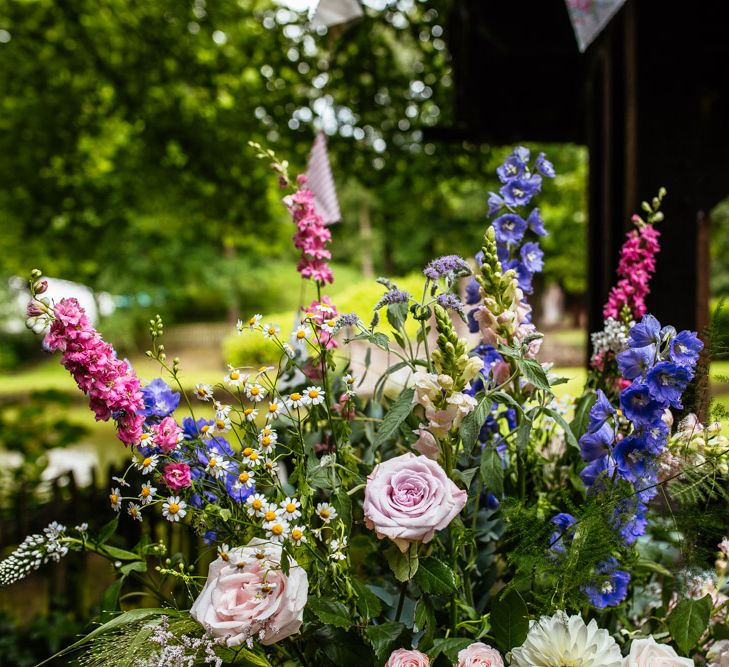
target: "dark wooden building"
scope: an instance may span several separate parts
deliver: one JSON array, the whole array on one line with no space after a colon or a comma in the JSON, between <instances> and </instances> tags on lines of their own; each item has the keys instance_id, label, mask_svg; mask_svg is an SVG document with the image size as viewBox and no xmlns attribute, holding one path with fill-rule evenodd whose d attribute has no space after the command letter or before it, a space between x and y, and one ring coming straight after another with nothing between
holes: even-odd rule
<instances>
[{"instance_id":1,"label":"dark wooden building","mask_svg":"<svg viewBox=\"0 0 729 667\"><path fill-rule=\"evenodd\" d=\"M628 0L584 53L579 53L564 0L508 2L501 0L454 0L448 23L449 46L453 59L456 95L456 125L438 130L439 137L504 144L533 141L572 142L588 146L590 158L589 205L589 326L592 331L602 328L602 305L612 284L620 248L632 214L663 185L669 191L663 207L665 219L660 225L663 247L648 304L657 317L678 327L700 329L707 324L709 270L707 213L729 193L729 2L722 0L682 3L659 0Z\"/></svg>"}]
</instances>

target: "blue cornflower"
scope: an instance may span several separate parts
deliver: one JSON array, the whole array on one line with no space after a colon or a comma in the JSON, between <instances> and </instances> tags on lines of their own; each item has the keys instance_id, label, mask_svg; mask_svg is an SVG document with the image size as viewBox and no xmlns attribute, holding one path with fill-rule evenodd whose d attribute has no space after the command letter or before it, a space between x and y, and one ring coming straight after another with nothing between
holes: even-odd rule
<instances>
[{"instance_id":1,"label":"blue cornflower","mask_svg":"<svg viewBox=\"0 0 729 667\"><path fill-rule=\"evenodd\" d=\"M523 173L526 166L524 161L522 161L517 155L513 154L505 160L505 162L496 169L497 174L502 183L507 183L512 180L520 177Z\"/></svg>"},{"instance_id":2,"label":"blue cornflower","mask_svg":"<svg viewBox=\"0 0 729 667\"><path fill-rule=\"evenodd\" d=\"M539 207L532 210L527 219L527 223L530 229L539 236L545 236L549 233L546 230L544 221L541 217Z\"/></svg>"},{"instance_id":3,"label":"blue cornflower","mask_svg":"<svg viewBox=\"0 0 729 667\"><path fill-rule=\"evenodd\" d=\"M669 431L667 424L660 418L652 423L641 425L637 431L643 436L648 450L653 454L659 454L665 447Z\"/></svg>"},{"instance_id":4,"label":"blue cornflower","mask_svg":"<svg viewBox=\"0 0 729 667\"><path fill-rule=\"evenodd\" d=\"M501 187L499 191L503 197L507 205L512 206L522 206L528 204L533 197L540 192L542 179L540 175L534 174L528 180L523 178L513 179Z\"/></svg>"},{"instance_id":5,"label":"blue cornflower","mask_svg":"<svg viewBox=\"0 0 729 667\"><path fill-rule=\"evenodd\" d=\"M659 402L652 398L649 388L645 384L634 382L633 384L622 391L620 397L620 402L623 412L628 419L636 424L652 424L660 417L663 411L663 407Z\"/></svg>"},{"instance_id":6,"label":"blue cornflower","mask_svg":"<svg viewBox=\"0 0 729 667\"><path fill-rule=\"evenodd\" d=\"M661 326L658 320L652 314L646 314L641 321L633 326L629 331L629 346L633 348L643 347L654 344L659 344L661 339Z\"/></svg>"},{"instance_id":7,"label":"blue cornflower","mask_svg":"<svg viewBox=\"0 0 729 667\"><path fill-rule=\"evenodd\" d=\"M200 438L202 434L201 428L204 426L212 426L215 422L212 420L208 420L201 418L196 421L191 418L193 417L184 417L182 423L183 436L185 440L192 440Z\"/></svg>"},{"instance_id":8,"label":"blue cornflower","mask_svg":"<svg viewBox=\"0 0 729 667\"><path fill-rule=\"evenodd\" d=\"M495 232L495 237L498 244L509 244L516 245L521 242L527 227L527 223L519 215L511 213L507 213L494 220L493 225Z\"/></svg>"},{"instance_id":9,"label":"blue cornflower","mask_svg":"<svg viewBox=\"0 0 729 667\"><path fill-rule=\"evenodd\" d=\"M646 533L647 523L646 513L647 507L646 505L634 498L628 498L619 502L615 510L613 518L613 525L623 539L626 546L630 546L634 544L637 539Z\"/></svg>"},{"instance_id":10,"label":"blue cornflower","mask_svg":"<svg viewBox=\"0 0 729 667\"><path fill-rule=\"evenodd\" d=\"M487 201L488 211L488 217L491 217L499 211L504 205L504 201L502 197L493 192L489 192L489 196Z\"/></svg>"},{"instance_id":11,"label":"blue cornflower","mask_svg":"<svg viewBox=\"0 0 729 667\"><path fill-rule=\"evenodd\" d=\"M692 378L692 373L685 367L676 365L666 360L655 365L648 373L646 377L646 382L653 398L678 409L682 409L681 395Z\"/></svg>"},{"instance_id":12,"label":"blue cornflower","mask_svg":"<svg viewBox=\"0 0 729 667\"><path fill-rule=\"evenodd\" d=\"M615 410L602 390L598 388L596 401L591 408L589 414L590 420L588 426L588 432L593 433L599 430L605 423L605 422L615 414Z\"/></svg>"},{"instance_id":13,"label":"blue cornflower","mask_svg":"<svg viewBox=\"0 0 729 667\"><path fill-rule=\"evenodd\" d=\"M615 434L611 426L606 421L599 429L594 432L586 432L579 440L582 459L586 461L592 461L602 457L608 453L608 447L614 442Z\"/></svg>"},{"instance_id":14,"label":"blue cornflower","mask_svg":"<svg viewBox=\"0 0 729 667\"><path fill-rule=\"evenodd\" d=\"M174 391L161 378L157 378L142 388L141 389L144 401L144 408L138 412L145 417L154 417L163 418L174 412L178 405L180 400L180 394Z\"/></svg>"},{"instance_id":15,"label":"blue cornflower","mask_svg":"<svg viewBox=\"0 0 729 667\"><path fill-rule=\"evenodd\" d=\"M597 566L595 571L597 575L595 583L584 587L585 594L594 606L601 609L618 605L624 600L627 595L630 573L617 569L619 563L614 557L610 557Z\"/></svg>"},{"instance_id":16,"label":"blue cornflower","mask_svg":"<svg viewBox=\"0 0 729 667\"><path fill-rule=\"evenodd\" d=\"M654 364L656 359L656 349L655 345L651 344L643 347L630 348L617 354L616 358L619 370L623 378L630 380L640 377L646 373Z\"/></svg>"},{"instance_id":17,"label":"blue cornflower","mask_svg":"<svg viewBox=\"0 0 729 667\"><path fill-rule=\"evenodd\" d=\"M554 178L556 174L553 164L545 158L545 154L542 152L540 152L537 157L535 161L534 166L536 170L544 176L550 178Z\"/></svg>"},{"instance_id":18,"label":"blue cornflower","mask_svg":"<svg viewBox=\"0 0 729 667\"><path fill-rule=\"evenodd\" d=\"M670 356L672 361L677 364L686 367L693 368L698 360L700 351L703 349L704 344L697 336L695 332L684 330L679 333L671 340L670 347Z\"/></svg>"},{"instance_id":19,"label":"blue cornflower","mask_svg":"<svg viewBox=\"0 0 729 667\"><path fill-rule=\"evenodd\" d=\"M555 525L557 529L552 535L550 539L550 556L556 557L564 553L566 549L565 542L573 538L575 532L570 528L578 521L571 514L565 513L559 513L552 518L551 522Z\"/></svg>"},{"instance_id":20,"label":"blue cornflower","mask_svg":"<svg viewBox=\"0 0 729 667\"><path fill-rule=\"evenodd\" d=\"M479 303L481 300L480 290L480 286L475 278L471 278L466 286L465 293L466 291L466 303L469 305L473 305Z\"/></svg>"},{"instance_id":21,"label":"blue cornflower","mask_svg":"<svg viewBox=\"0 0 729 667\"><path fill-rule=\"evenodd\" d=\"M649 452L644 438L639 435L631 435L626 437L617 444L613 452L613 456L619 473L622 478L631 482L636 482L639 478L643 476L647 469Z\"/></svg>"},{"instance_id":22,"label":"blue cornflower","mask_svg":"<svg viewBox=\"0 0 729 667\"><path fill-rule=\"evenodd\" d=\"M537 242L528 242L523 245L520 251L520 255L523 263L527 270L531 272L540 272L543 270L544 264L543 258L544 254Z\"/></svg>"}]
</instances>

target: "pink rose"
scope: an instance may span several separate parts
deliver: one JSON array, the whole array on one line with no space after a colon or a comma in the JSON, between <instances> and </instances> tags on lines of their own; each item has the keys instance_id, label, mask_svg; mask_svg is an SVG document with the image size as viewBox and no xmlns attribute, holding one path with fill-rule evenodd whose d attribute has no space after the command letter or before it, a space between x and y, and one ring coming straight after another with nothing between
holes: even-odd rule
<instances>
[{"instance_id":1,"label":"pink rose","mask_svg":"<svg viewBox=\"0 0 729 667\"><path fill-rule=\"evenodd\" d=\"M364 510L366 526L370 529L374 529L379 539L387 537L394 541L403 553L411 542L430 542L437 531L444 529L463 508L467 500L467 491L459 489L447 476L438 463L424 456L416 456L410 452L378 464L369 475L365 491Z\"/></svg>"},{"instance_id":2,"label":"pink rose","mask_svg":"<svg viewBox=\"0 0 729 667\"><path fill-rule=\"evenodd\" d=\"M207 580L203 589L191 607L190 615L215 636L225 638L227 646L238 646L250 639L259 639L263 645L270 645L298 632L301 625L308 594L308 579L305 571L289 556L289 574L285 575L280 567L281 545L254 537L246 546L229 551L225 559L221 557L210 564Z\"/></svg>"},{"instance_id":3,"label":"pink rose","mask_svg":"<svg viewBox=\"0 0 729 667\"><path fill-rule=\"evenodd\" d=\"M416 650L411 650L400 648L393 652L384 667L429 667L430 663L428 656Z\"/></svg>"},{"instance_id":4,"label":"pink rose","mask_svg":"<svg viewBox=\"0 0 729 667\"><path fill-rule=\"evenodd\" d=\"M178 491L191 486L191 479L190 468L187 464L181 463L174 464L170 463L165 466L164 471L164 481L168 488L174 491Z\"/></svg>"},{"instance_id":5,"label":"pink rose","mask_svg":"<svg viewBox=\"0 0 729 667\"><path fill-rule=\"evenodd\" d=\"M483 643L477 642L458 652L458 662L457 667L504 667L503 661L498 651Z\"/></svg>"},{"instance_id":6,"label":"pink rose","mask_svg":"<svg viewBox=\"0 0 729 667\"><path fill-rule=\"evenodd\" d=\"M664 644L659 644L651 637L641 639L634 639L631 645L629 654L624 658L623 667L693 667L695 662L691 659L678 656L675 651L671 646Z\"/></svg>"},{"instance_id":7,"label":"pink rose","mask_svg":"<svg viewBox=\"0 0 729 667\"><path fill-rule=\"evenodd\" d=\"M175 449L182 438L182 429L178 426L173 417L169 416L161 420L161 422L153 428L155 444L165 453L169 453Z\"/></svg>"}]
</instances>

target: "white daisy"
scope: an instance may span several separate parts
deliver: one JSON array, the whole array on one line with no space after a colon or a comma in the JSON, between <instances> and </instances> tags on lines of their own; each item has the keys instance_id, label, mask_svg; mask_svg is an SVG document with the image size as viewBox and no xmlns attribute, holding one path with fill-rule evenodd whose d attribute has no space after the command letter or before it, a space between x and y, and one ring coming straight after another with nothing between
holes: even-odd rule
<instances>
[{"instance_id":1,"label":"white daisy","mask_svg":"<svg viewBox=\"0 0 729 667\"><path fill-rule=\"evenodd\" d=\"M327 503L319 503L316 508L316 512L317 514L323 522L328 524L337 517L337 513L335 509Z\"/></svg>"},{"instance_id":2,"label":"white daisy","mask_svg":"<svg viewBox=\"0 0 729 667\"><path fill-rule=\"evenodd\" d=\"M345 388L348 394L354 393L355 388L356 380L352 374L348 373L342 378L345 384Z\"/></svg>"},{"instance_id":3,"label":"white daisy","mask_svg":"<svg viewBox=\"0 0 729 667\"><path fill-rule=\"evenodd\" d=\"M577 667L620 667L623 663L620 649L615 641L605 629L599 629L594 618L587 626L580 615L569 616L563 611L559 611L551 617L544 616L530 623L530 630L522 646L512 649L511 662L512 667L530 667L534 665L545 667L561 667L565 665L573 665Z\"/></svg>"},{"instance_id":4,"label":"white daisy","mask_svg":"<svg viewBox=\"0 0 729 667\"><path fill-rule=\"evenodd\" d=\"M277 431L270 427L266 426L260 430L258 436L258 440L259 444L264 443L267 439L266 447L277 442L278 438Z\"/></svg>"},{"instance_id":5,"label":"white daisy","mask_svg":"<svg viewBox=\"0 0 729 667\"><path fill-rule=\"evenodd\" d=\"M275 399L271 401L270 400L266 416L269 419L275 419L281 415L283 411L284 407L283 403L279 399Z\"/></svg>"},{"instance_id":6,"label":"white daisy","mask_svg":"<svg viewBox=\"0 0 729 667\"><path fill-rule=\"evenodd\" d=\"M154 471L158 462L159 458L157 454L151 454L153 455L139 459L135 462L135 466L140 469L143 475L147 475Z\"/></svg>"},{"instance_id":7,"label":"white daisy","mask_svg":"<svg viewBox=\"0 0 729 667\"><path fill-rule=\"evenodd\" d=\"M306 407L308 400L305 394L302 394L298 392L292 392L286 401L288 408L297 408Z\"/></svg>"},{"instance_id":8,"label":"white daisy","mask_svg":"<svg viewBox=\"0 0 729 667\"><path fill-rule=\"evenodd\" d=\"M271 323L267 323L263 328L263 333L264 337L268 339L272 339L276 337L280 332L280 327Z\"/></svg>"},{"instance_id":9,"label":"white daisy","mask_svg":"<svg viewBox=\"0 0 729 667\"><path fill-rule=\"evenodd\" d=\"M216 400L214 404L216 419L223 419L228 418L232 410L232 405L225 405L220 402Z\"/></svg>"},{"instance_id":10,"label":"white daisy","mask_svg":"<svg viewBox=\"0 0 729 667\"><path fill-rule=\"evenodd\" d=\"M216 450L212 450L207 453L208 458L208 462L204 470L211 476L216 479L223 477L226 473L230 465L229 461Z\"/></svg>"},{"instance_id":11,"label":"white daisy","mask_svg":"<svg viewBox=\"0 0 729 667\"><path fill-rule=\"evenodd\" d=\"M253 328L259 325L262 319L262 315L260 314L255 314L250 318L248 322L248 326L249 328Z\"/></svg>"},{"instance_id":12,"label":"white daisy","mask_svg":"<svg viewBox=\"0 0 729 667\"><path fill-rule=\"evenodd\" d=\"M302 526L295 526L291 528L289 536L293 543L297 546L307 542L304 529Z\"/></svg>"},{"instance_id":13,"label":"white daisy","mask_svg":"<svg viewBox=\"0 0 729 667\"><path fill-rule=\"evenodd\" d=\"M316 310L324 314L325 315L330 315L335 313L333 312L335 312L333 308L325 304L319 304L316 306Z\"/></svg>"},{"instance_id":14,"label":"white daisy","mask_svg":"<svg viewBox=\"0 0 729 667\"><path fill-rule=\"evenodd\" d=\"M292 335L292 339L295 343L302 344L307 340L311 333L311 329L303 324L298 326Z\"/></svg>"},{"instance_id":15,"label":"white daisy","mask_svg":"<svg viewBox=\"0 0 729 667\"><path fill-rule=\"evenodd\" d=\"M277 518L272 521L264 523L263 527L266 531L266 537L272 541L272 542L283 543L288 536L290 529L289 525L284 519Z\"/></svg>"},{"instance_id":16,"label":"white daisy","mask_svg":"<svg viewBox=\"0 0 729 667\"><path fill-rule=\"evenodd\" d=\"M238 387L246 383L246 376L237 369L230 365L228 365L229 371L227 375L225 376L224 381L231 386Z\"/></svg>"},{"instance_id":17,"label":"white daisy","mask_svg":"<svg viewBox=\"0 0 729 667\"><path fill-rule=\"evenodd\" d=\"M198 384L194 387L194 391L197 398L202 401L210 401L213 397L213 386L206 384Z\"/></svg>"},{"instance_id":18,"label":"white daisy","mask_svg":"<svg viewBox=\"0 0 729 667\"><path fill-rule=\"evenodd\" d=\"M319 405L323 403L325 399L325 393L321 387L314 386L310 386L305 390L304 394L307 398L309 403L312 405Z\"/></svg>"},{"instance_id":19,"label":"white daisy","mask_svg":"<svg viewBox=\"0 0 729 667\"><path fill-rule=\"evenodd\" d=\"M255 472L247 470L242 470L239 474L237 480L235 484L236 490L243 488L252 488L254 484L255 480Z\"/></svg>"},{"instance_id":20,"label":"white daisy","mask_svg":"<svg viewBox=\"0 0 729 667\"><path fill-rule=\"evenodd\" d=\"M214 426L211 424L203 424L199 430L202 438L204 439L209 438L213 435L214 431Z\"/></svg>"},{"instance_id":21,"label":"white daisy","mask_svg":"<svg viewBox=\"0 0 729 667\"><path fill-rule=\"evenodd\" d=\"M137 445L141 447L149 448L154 446L154 435L150 432L143 432L140 436Z\"/></svg>"},{"instance_id":22,"label":"white daisy","mask_svg":"<svg viewBox=\"0 0 729 667\"><path fill-rule=\"evenodd\" d=\"M232 429L232 425L231 421L229 417L216 416L216 418L212 426L211 433L217 435L221 435L226 433Z\"/></svg>"},{"instance_id":23,"label":"white daisy","mask_svg":"<svg viewBox=\"0 0 729 667\"><path fill-rule=\"evenodd\" d=\"M122 497L119 488L113 488L110 493L109 497L112 509L116 512L120 511L122 504Z\"/></svg>"},{"instance_id":24,"label":"white daisy","mask_svg":"<svg viewBox=\"0 0 729 667\"><path fill-rule=\"evenodd\" d=\"M131 485L123 478L115 476L113 476L112 479L114 482L118 483L121 488L128 487Z\"/></svg>"},{"instance_id":25,"label":"white daisy","mask_svg":"<svg viewBox=\"0 0 729 667\"><path fill-rule=\"evenodd\" d=\"M299 518L302 515L300 510L301 502L294 498L286 497L280 504L279 515L288 521L293 521Z\"/></svg>"},{"instance_id":26,"label":"white daisy","mask_svg":"<svg viewBox=\"0 0 729 667\"><path fill-rule=\"evenodd\" d=\"M140 501L142 505L149 504L152 500L157 490L155 487L153 487L151 482L147 482L142 485L139 495Z\"/></svg>"},{"instance_id":27,"label":"white daisy","mask_svg":"<svg viewBox=\"0 0 729 667\"><path fill-rule=\"evenodd\" d=\"M256 377L260 377L261 375L265 375L270 372L274 370L274 366L263 366L259 367L256 373Z\"/></svg>"},{"instance_id":28,"label":"white daisy","mask_svg":"<svg viewBox=\"0 0 729 667\"><path fill-rule=\"evenodd\" d=\"M338 323L337 319L332 318L330 319L325 319L321 324L321 329L327 333L333 333L336 329Z\"/></svg>"},{"instance_id":29,"label":"white daisy","mask_svg":"<svg viewBox=\"0 0 729 667\"><path fill-rule=\"evenodd\" d=\"M278 519L279 517L278 507L272 503L267 503L263 510L263 514L262 516L264 523L269 523L274 521Z\"/></svg>"},{"instance_id":30,"label":"white daisy","mask_svg":"<svg viewBox=\"0 0 729 667\"><path fill-rule=\"evenodd\" d=\"M163 504L162 514L169 522L179 522L186 514L186 503L177 496L170 496Z\"/></svg>"},{"instance_id":31,"label":"white daisy","mask_svg":"<svg viewBox=\"0 0 729 667\"><path fill-rule=\"evenodd\" d=\"M245 500L248 507L247 511L250 516L262 517L266 511L267 503L264 495L257 493L250 496Z\"/></svg>"},{"instance_id":32,"label":"white daisy","mask_svg":"<svg viewBox=\"0 0 729 667\"><path fill-rule=\"evenodd\" d=\"M283 349L286 354L290 359L294 359L296 355L296 353L289 343L284 342L282 345Z\"/></svg>"},{"instance_id":33,"label":"white daisy","mask_svg":"<svg viewBox=\"0 0 729 667\"><path fill-rule=\"evenodd\" d=\"M219 557L226 562L229 561L230 556L229 555L230 548L225 542L219 546L217 552Z\"/></svg>"},{"instance_id":34,"label":"white daisy","mask_svg":"<svg viewBox=\"0 0 729 667\"><path fill-rule=\"evenodd\" d=\"M345 536L341 541L335 539L331 540L329 547L331 552L330 557L332 560L339 561L346 559L346 555L344 552L347 546L347 540Z\"/></svg>"},{"instance_id":35,"label":"white daisy","mask_svg":"<svg viewBox=\"0 0 729 667\"><path fill-rule=\"evenodd\" d=\"M141 512L140 505L134 503L130 503L127 510L128 514L135 520L142 522L143 518Z\"/></svg>"},{"instance_id":36,"label":"white daisy","mask_svg":"<svg viewBox=\"0 0 729 667\"><path fill-rule=\"evenodd\" d=\"M265 398L267 391L264 387L257 383L246 385L245 389L245 393L248 399L255 402L260 402Z\"/></svg>"},{"instance_id":37,"label":"white daisy","mask_svg":"<svg viewBox=\"0 0 729 667\"><path fill-rule=\"evenodd\" d=\"M278 474L278 463L270 458L266 458L264 461L263 466L266 471L273 476Z\"/></svg>"},{"instance_id":38,"label":"white daisy","mask_svg":"<svg viewBox=\"0 0 729 667\"><path fill-rule=\"evenodd\" d=\"M250 422L254 422L258 415L257 409L252 407L248 407L243 410L243 414L246 421Z\"/></svg>"},{"instance_id":39,"label":"white daisy","mask_svg":"<svg viewBox=\"0 0 729 667\"><path fill-rule=\"evenodd\" d=\"M263 461L260 453L251 447L247 447L242 450L243 462L250 467L254 468L260 465Z\"/></svg>"}]
</instances>

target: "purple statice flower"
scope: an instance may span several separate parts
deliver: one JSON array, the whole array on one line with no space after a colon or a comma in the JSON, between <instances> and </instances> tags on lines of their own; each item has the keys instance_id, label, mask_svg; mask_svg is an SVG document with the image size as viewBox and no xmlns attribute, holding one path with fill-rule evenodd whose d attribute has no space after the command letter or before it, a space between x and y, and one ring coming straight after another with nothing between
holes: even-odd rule
<instances>
[{"instance_id":1,"label":"purple statice flower","mask_svg":"<svg viewBox=\"0 0 729 667\"><path fill-rule=\"evenodd\" d=\"M496 241L500 244L507 244L516 245L520 243L527 228L527 223L518 214L508 213L499 217L492 223L494 228Z\"/></svg>"},{"instance_id":2,"label":"purple statice flower","mask_svg":"<svg viewBox=\"0 0 729 667\"><path fill-rule=\"evenodd\" d=\"M175 392L160 378L156 378L147 385L141 388L144 402L144 408L137 413L147 418L163 418L171 414L178 406L180 400L180 396L179 392Z\"/></svg>"},{"instance_id":3,"label":"purple statice flower","mask_svg":"<svg viewBox=\"0 0 729 667\"><path fill-rule=\"evenodd\" d=\"M543 258L544 254L537 242L528 242L523 245L520 251L521 260L528 271L533 273L542 271L544 266Z\"/></svg>"},{"instance_id":4,"label":"purple statice flower","mask_svg":"<svg viewBox=\"0 0 729 667\"><path fill-rule=\"evenodd\" d=\"M499 211L503 207L505 203L502 197L493 192L489 192L489 196L487 201L488 213L488 217L491 217Z\"/></svg>"},{"instance_id":5,"label":"purple statice flower","mask_svg":"<svg viewBox=\"0 0 729 667\"><path fill-rule=\"evenodd\" d=\"M590 410L589 417L588 432L593 433L597 431L615 414L615 410L602 390L598 389L596 393L598 397Z\"/></svg>"},{"instance_id":6,"label":"purple statice flower","mask_svg":"<svg viewBox=\"0 0 729 667\"><path fill-rule=\"evenodd\" d=\"M681 395L692 378L692 372L686 368L667 361L657 363L647 374L646 382L652 397L659 402L669 405L678 409L682 409Z\"/></svg>"},{"instance_id":7,"label":"purple statice flower","mask_svg":"<svg viewBox=\"0 0 729 667\"><path fill-rule=\"evenodd\" d=\"M660 343L661 337L661 326L658 320L652 314L646 314L640 322L631 327L629 334L629 346L632 348L638 348Z\"/></svg>"},{"instance_id":8,"label":"purple statice flower","mask_svg":"<svg viewBox=\"0 0 729 667\"><path fill-rule=\"evenodd\" d=\"M442 293L436 298L437 303L446 310L453 310L457 312L464 322L466 322L467 318L463 302L453 293Z\"/></svg>"},{"instance_id":9,"label":"purple statice flower","mask_svg":"<svg viewBox=\"0 0 729 667\"><path fill-rule=\"evenodd\" d=\"M539 236L545 236L549 234L546 230L544 221L541 217L539 207L532 210L527 219L528 226L533 232Z\"/></svg>"},{"instance_id":10,"label":"purple statice flower","mask_svg":"<svg viewBox=\"0 0 729 667\"><path fill-rule=\"evenodd\" d=\"M528 179L520 178L511 180L500 188L500 192L508 206L525 206L534 196L540 192L542 180L540 175L534 174Z\"/></svg>"},{"instance_id":11,"label":"purple statice flower","mask_svg":"<svg viewBox=\"0 0 729 667\"><path fill-rule=\"evenodd\" d=\"M626 437L618 443L614 449L613 456L620 476L624 479L633 483L645 474L648 464L649 454L646 443L644 438L638 435L631 435Z\"/></svg>"},{"instance_id":12,"label":"purple statice flower","mask_svg":"<svg viewBox=\"0 0 729 667\"><path fill-rule=\"evenodd\" d=\"M670 356L672 361L679 365L693 369L699 359L699 355L703 347L703 343L697 336L695 332L685 330L680 332L671 340L670 347Z\"/></svg>"},{"instance_id":13,"label":"purple statice flower","mask_svg":"<svg viewBox=\"0 0 729 667\"><path fill-rule=\"evenodd\" d=\"M619 370L623 378L630 380L643 376L654 365L656 356L656 346L652 344L644 347L630 348L617 354L616 358Z\"/></svg>"},{"instance_id":14,"label":"purple statice flower","mask_svg":"<svg viewBox=\"0 0 729 667\"><path fill-rule=\"evenodd\" d=\"M376 311L383 307L400 303L408 303L411 297L410 293L406 291L397 289L391 289L384 294L376 304L373 310Z\"/></svg>"},{"instance_id":15,"label":"purple statice flower","mask_svg":"<svg viewBox=\"0 0 729 667\"><path fill-rule=\"evenodd\" d=\"M608 453L609 446L614 442L615 436L615 432L606 421L600 428L593 432L587 432L580 438L579 442L582 459L589 462L604 456Z\"/></svg>"},{"instance_id":16,"label":"purple statice flower","mask_svg":"<svg viewBox=\"0 0 729 667\"><path fill-rule=\"evenodd\" d=\"M469 305L475 305L481 301L480 288L480 284L474 279L476 278L471 278L466 286L466 303Z\"/></svg>"},{"instance_id":17,"label":"purple statice flower","mask_svg":"<svg viewBox=\"0 0 729 667\"><path fill-rule=\"evenodd\" d=\"M619 533L623 540L626 546L632 546L638 538L645 534L647 528L646 505L634 498L628 498L619 502L615 510L612 521L615 528Z\"/></svg>"},{"instance_id":18,"label":"purple statice flower","mask_svg":"<svg viewBox=\"0 0 729 667\"><path fill-rule=\"evenodd\" d=\"M571 540L574 535L574 531L571 527L578 521L571 514L565 513L559 513L552 518L551 522L555 525L556 529L550 539L550 555L554 558L564 553L566 549L565 541Z\"/></svg>"},{"instance_id":19,"label":"purple statice flower","mask_svg":"<svg viewBox=\"0 0 729 667\"><path fill-rule=\"evenodd\" d=\"M620 402L622 410L626 417L636 425L643 424L652 424L660 417L663 411L663 407L659 402L652 398L649 388L644 384L635 382L622 391L620 397Z\"/></svg>"},{"instance_id":20,"label":"purple statice flower","mask_svg":"<svg viewBox=\"0 0 729 667\"><path fill-rule=\"evenodd\" d=\"M502 183L507 183L513 179L521 177L526 167L526 163L515 154L512 154L507 158L505 162L496 169L497 174Z\"/></svg>"},{"instance_id":21,"label":"purple statice flower","mask_svg":"<svg viewBox=\"0 0 729 667\"><path fill-rule=\"evenodd\" d=\"M627 595L630 573L618 569L618 561L612 556L596 566L596 582L583 588L584 592L591 603L596 607L602 609L615 606L621 603Z\"/></svg>"},{"instance_id":22,"label":"purple statice flower","mask_svg":"<svg viewBox=\"0 0 729 667\"><path fill-rule=\"evenodd\" d=\"M540 152L537 157L534 164L535 169L541 174L546 177L550 178L554 178L556 174L553 164L548 160L546 158L544 153Z\"/></svg>"},{"instance_id":23,"label":"purple statice flower","mask_svg":"<svg viewBox=\"0 0 729 667\"><path fill-rule=\"evenodd\" d=\"M446 255L435 259L430 262L423 271L423 274L432 281L438 280L440 278L455 278L468 275L471 275L472 271L465 259L457 255Z\"/></svg>"}]
</instances>

